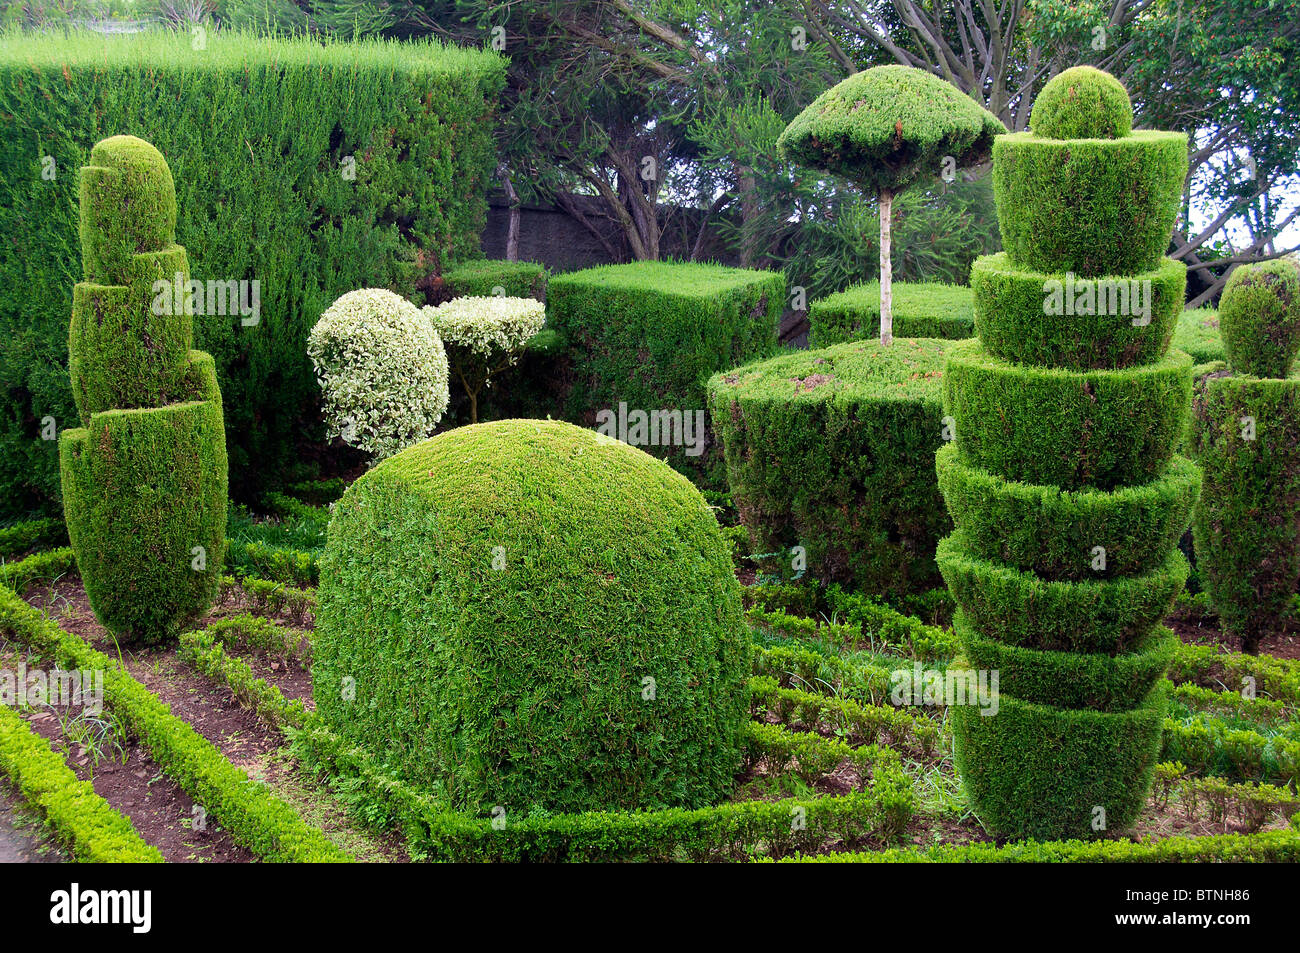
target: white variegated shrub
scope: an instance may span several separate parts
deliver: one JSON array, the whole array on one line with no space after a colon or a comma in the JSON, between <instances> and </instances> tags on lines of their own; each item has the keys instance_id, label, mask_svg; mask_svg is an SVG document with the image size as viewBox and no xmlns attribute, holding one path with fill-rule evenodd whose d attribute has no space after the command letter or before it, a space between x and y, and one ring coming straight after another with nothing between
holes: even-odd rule
<instances>
[{"instance_id":1,"label":"white variegated shrub","mask_svg":"<svg viewBox=\"0 0 1300 953\"><path fill-rule=\"evenodd\" d=\"M404 298L384 289L361 289L342 295L325 311L310 333L307 347L324 395L324 409L330 438L336 436L379 460L430 436L448 406L449 365L442 341L426 315Z\"/></svg>"}]
</instances>

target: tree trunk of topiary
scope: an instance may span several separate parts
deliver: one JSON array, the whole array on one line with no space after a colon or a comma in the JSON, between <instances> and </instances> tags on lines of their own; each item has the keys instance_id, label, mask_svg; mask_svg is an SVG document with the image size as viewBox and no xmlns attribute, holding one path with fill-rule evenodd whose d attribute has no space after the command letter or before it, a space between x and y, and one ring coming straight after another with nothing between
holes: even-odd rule
<instances>
[{"instance_id":1,"label":"tree trunk of topiary","mask_svg":"<svg viewBox=\"0 0 1300 953\"><path fill-rule=\"evenodd\" d=\"M892 345L892 278L891 255L891 221L893 192L888 189L882 189L879 196L880 228L880 340L882 345Z\"/></svg>"}]
</instances>

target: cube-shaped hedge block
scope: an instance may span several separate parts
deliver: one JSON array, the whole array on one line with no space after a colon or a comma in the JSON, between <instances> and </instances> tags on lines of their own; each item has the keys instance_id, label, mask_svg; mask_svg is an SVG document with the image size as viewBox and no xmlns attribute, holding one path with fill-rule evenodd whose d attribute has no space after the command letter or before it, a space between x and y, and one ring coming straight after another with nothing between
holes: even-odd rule
<instances>
[{"instance_id":1,"label":"cube-shaped hedge block","mask_svg":"<svg viewBox=\"0 0 1300 953\"><path fill-rule=\"evenodd\" d=\"M565 407L568 420L593 427L601 410L618 415L622 404L627 412L680 411L683 416L706 410L705 384L712 374L776 352L778 323L785 301L785 278L780 273L692 263L640 262L592 268L553 277L548 286L548 325L565 340L572 363L572 381ZM713 472L709 482L721 489L721 468L708 440L706 447L688 448L676 442L637 445L694 476Z\"/></svg>"},{"instance_id":2,"label":"cube-shaped hedge block","mask_svg":"<svg viewBox=\"0 0 1300 953\"><path fill-rule=\"evenodd\" d=\"M940 380L949 340L897 338L888 348L873 340L849 342L828 348L788 354L718 374L709 383L710 406L716 430L723 443L728 480L741 521L748 530L755 553L783 553L784 569L791 570L793 546L803 546L809 575L874 593L901 594L933 587L938 581L933 555L939 537L950 529L931 461L943 438Z\"/></svg>"},{"instance_id":3,"label":"cube-shaped hedge block","mask_svg":"<svg viewBox=\"0 0 1300 953\"><path fill-rule=\"evenodd\" d=\"M971 337L975 332L972 291L970 287L937 283L918 283L896 282L892 284L893 331L897 337L959 339ZM809 304L810 344L814 347L825 347L846 341L878 338L880 326L880 283L875 281L858 285L814 301Z\"/></svg>"},{"instance_id":4,"label":"cube-shaped hedge block","mask_svg":"<svg viewBox=\"0 0 1300 953\"><path fill-rule=\"evenodd\" d=\"M445 271L441 276L447 287L447 292L453 297L502 295L512 297L530 297L545 301L547 287L548 273L545 266L537 262L479 259L460 263Z\"/></svg>"}]
</instances>

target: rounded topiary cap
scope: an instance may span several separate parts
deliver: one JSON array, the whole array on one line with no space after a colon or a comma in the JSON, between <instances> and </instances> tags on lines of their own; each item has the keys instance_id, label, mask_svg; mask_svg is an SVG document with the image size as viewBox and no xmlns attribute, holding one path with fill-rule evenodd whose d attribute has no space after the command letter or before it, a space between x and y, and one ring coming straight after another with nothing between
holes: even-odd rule
<instances>
[{"instance_id":1,"label":"rounded topiary cap","mask_svg":"<svg viewBox=\"0 0 1300 953\"><path fill-rule=\"evenodd\" d=\"M853 75L821 95L790 123L778 140L778 150L786 157L807 166L824 169L877 191L883 188L898 191L932 170L946 156L952 156L959 166L969 166L989 158L994 137L1007 131L999 119L951 84L923 70L897 65L872 68Z\"/></svg>"},{"instance_id":2,"label":"rounded topiary cap","mask_svg":"<svg viewBox=\"0 0 1300 953\"><path fill-rule=\"evenodd\" d=\"M164 157L153 145L138 137L119 135L104 139L93 147L88 164L82 168L80 184L81 212L80 232L86 280L105 284L126 284L128 263L135 254L165 250L174 243L177 214L174 180Z\"/></svg>"},{"instance_id":3,"label":"rounded topiary cap","mask_svg":"<svg viewBox=\"0 0 1300 953\"><path fill-rule=\"evenodd\" d=\"M1110 74L1091 66L1078 66L1063 71L1047 83L1033 103L1030 123L1031 131L1039 137L1057 139L1112 139L1126 137L1132 130L1133 113L1128 93L1122 84Z\"/></svg>"},{"instance_id":4,"label":"rounded topiary cap","mask_svg":"<svg viewBox=\"0 0 1300 953\"><path fill-rule=\"evenodd\" d=\"M1234 372L1262 378L1280 379L1289 377L1300 350L1300 261L1287 257L1270 261L1242 265L1236 268L1228 280L1220 300L1218 315L1228 361Z\"/></svg>"}]
</instances>

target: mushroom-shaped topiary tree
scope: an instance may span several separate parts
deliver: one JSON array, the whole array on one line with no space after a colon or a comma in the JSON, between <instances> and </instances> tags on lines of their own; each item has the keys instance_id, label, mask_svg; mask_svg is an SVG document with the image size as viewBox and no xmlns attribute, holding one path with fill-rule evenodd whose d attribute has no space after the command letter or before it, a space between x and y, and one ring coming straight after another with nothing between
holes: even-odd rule
<instances>
[{"instance_id":1,"label":"mushroom-shaped topiary tree","mask_svg":"<svg viewBox=\"0 0 1300 953\"><path fill-rule=\"evenodd\" d=\"M515 363L527 342L543 328L545 321L545 305L534 298L499 296L467 296L455 298L437 307L426 306L422 311L449 349L449 362L470 401L470 424L478 423L478 397L483 388L490 385L492 377Z\"/></svg>"},{"instance_id":2,"label":"mushroom-shaped topiary tree","mask_svg":"<svg viewBox=\"0 0 1300 953\"><path fill-rule=\"evenodd\" d=\"M878 197L880 214L880 247L881 343L892 343L892 322L890 222L893 196L922 178L939 172L948 158L954 168L977 164L990 158L993 138L1007 131L998 118L949 83L923 70L897 65L872 68L852 76L821 95L791 122L778 139L780 154L799 163L840 175L873 192Z\"/></svg>"}]
</instances>

